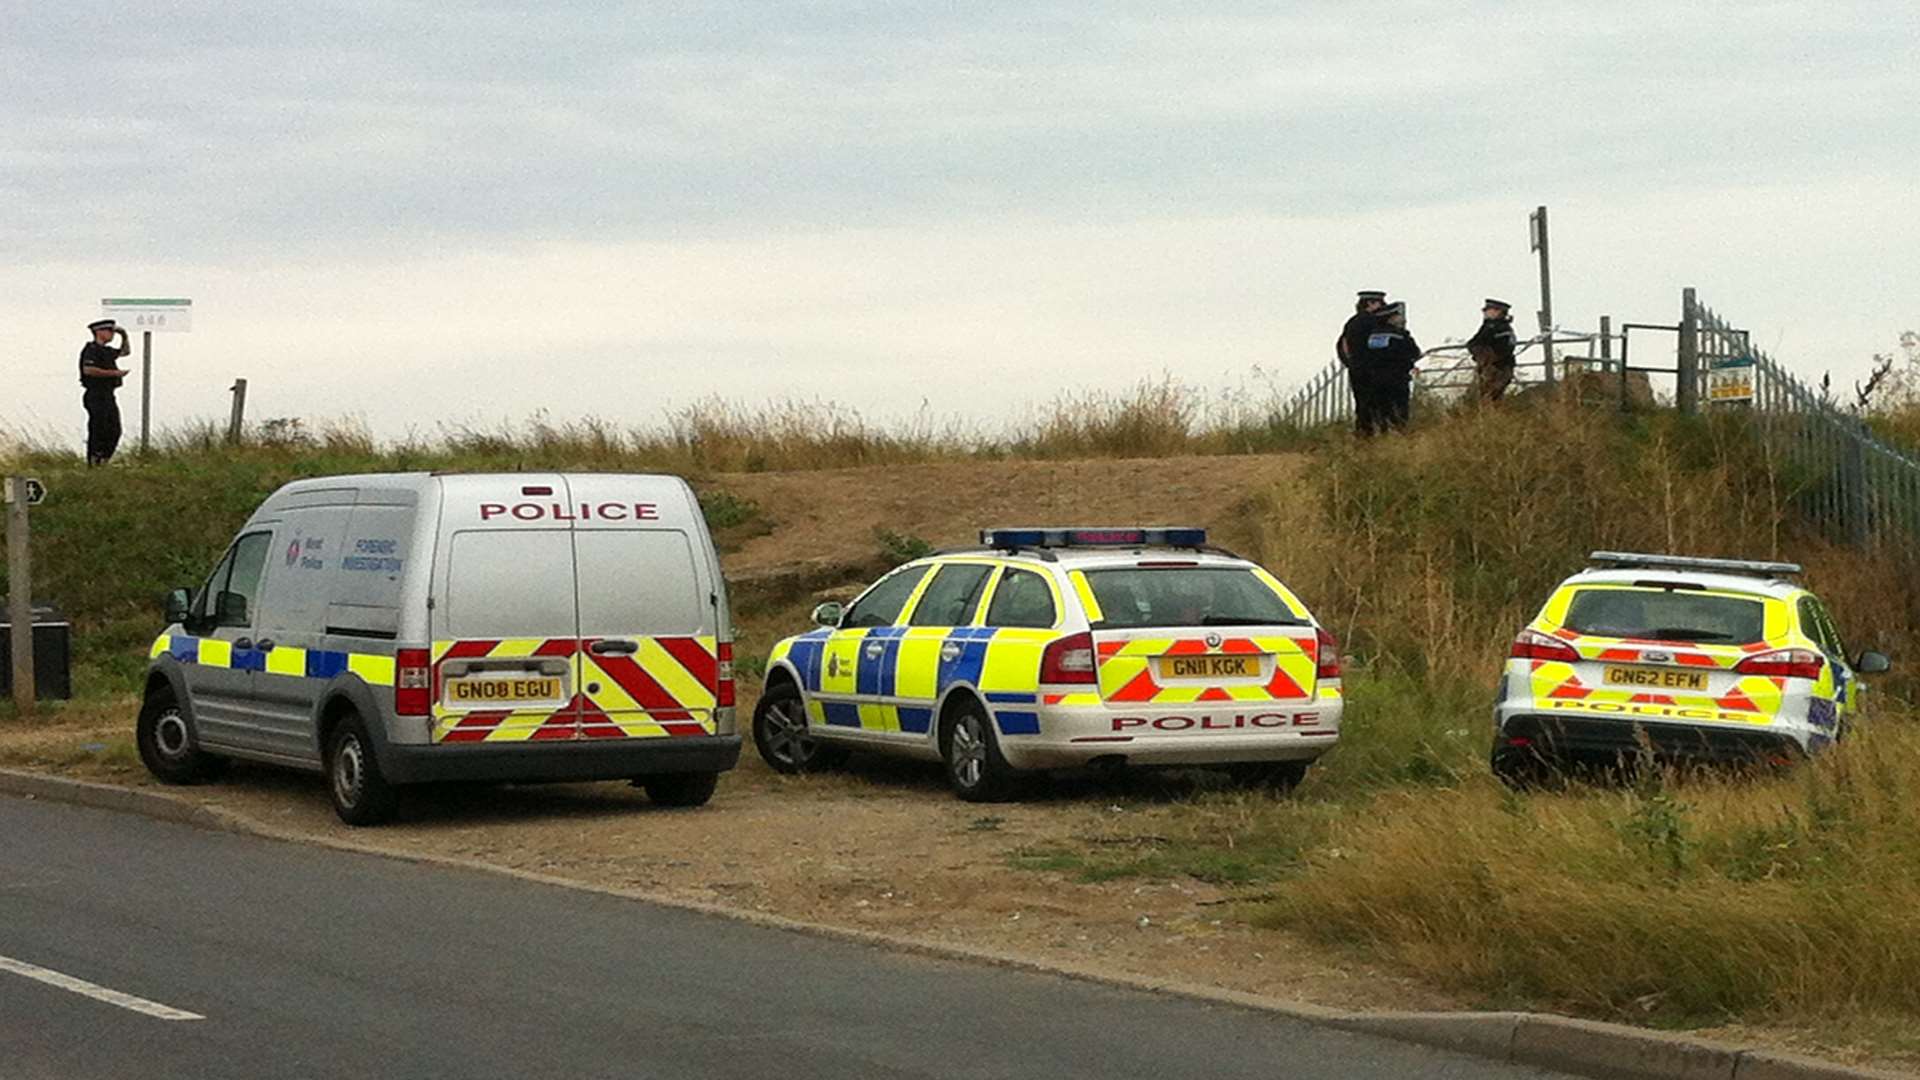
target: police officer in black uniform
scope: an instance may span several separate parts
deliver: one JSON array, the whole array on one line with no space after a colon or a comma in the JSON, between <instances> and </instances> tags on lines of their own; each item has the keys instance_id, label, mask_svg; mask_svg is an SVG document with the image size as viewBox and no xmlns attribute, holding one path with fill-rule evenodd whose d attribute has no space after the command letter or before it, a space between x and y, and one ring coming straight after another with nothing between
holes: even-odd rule
<instances>
[{"instance_id":1,"label":"police officer in black uniform","mask_svg":"<svg viewBox=\"0 0 1920 1080\"><path fill-rule=\"evenodd\" d=\"M88 415L87 460L89 465L105 465L117 450L122 431L121 418L115 395L128 372L118 366L118 360L129 355L131 351L126 332L109 318L87 324L94 340L84 345L79 358L80 380L83 386L83 403ZM117 348L111 343L116 333L120 340Z\"/></svg>"},{"instance_id":2,"label":"police officer in black uniform","mask_svg":"<svg viewBox=\"0 0 1920 1080\"><path fill-rule=\"evenodd\" d=\"M1467 344L1469 354L1474 360L1476 369L1472 396L1483 401L1496 401L1501 398L1513 380L1515 369L1516 340L1508 302L1488 297L1483 304L1483 324Z\"/></svg>"},{"instance_id":3,"label":"police officer in black uniform","mask_svg":"<svg viewBox=\"0 0 1920 1080\"><path fill-rule=\"evenodd\" d=\"M1354 379L1356 390L1357 430L1363 437L1405 427L1410 417L1411 381L1415 365L1424 354L1406 328L1404 303L1396 302L1382 308L1362 340L1354 361Z\"/></svg>"},{"instance_id":4,"label":"police officer in black uniform","mask_svg":"<svg viewBox=\"0 0 1920 1080\"><path fill-rule=\"evenodd\" d=\"M1386 304L1386 295L1384 291L1365 290L1358 292L1354 315L1346 321L1336 342L1336 357L1348 371L1350 390L1354 399L1356 416L1360 415L1365 407L1363 400L1365 389L1357 376L1356 358L1364 347L1365 336L1376 323L1378 313Z\"/></svg>"}]
</instances>

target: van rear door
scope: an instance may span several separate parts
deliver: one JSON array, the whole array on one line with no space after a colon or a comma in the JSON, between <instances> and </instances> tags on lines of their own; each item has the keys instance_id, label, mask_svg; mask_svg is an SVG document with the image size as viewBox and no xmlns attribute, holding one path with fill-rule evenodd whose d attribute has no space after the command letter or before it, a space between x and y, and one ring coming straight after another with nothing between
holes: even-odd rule
<instances>
[{"instance_id":1,"label":"van rear door","mask_svg":"<svg viewBox=\"0 0 1920 1080\"><path fill-rule=\"evenodd\" d=\"M667 476L575 475L567 478L576 510L573 531L581 644L580 735L585 738L685 737L715 734L720 692L720 591L698 505L683 481Z\"/></svg>"},{"instance_id":2,"label":"van rear door","mask_svg":"<svg viewBox=\"0 0 1920 1080\"><path fill-rule=\"evenodd\" d=\"M503 742L577 738L579 723L579 634L570 495L564 477L557 474L517 474L509 476L451 476L442 479L440 536L437 543L432 627L435 692L432 737L434 743Z\"/></svg>"}]
</instances>

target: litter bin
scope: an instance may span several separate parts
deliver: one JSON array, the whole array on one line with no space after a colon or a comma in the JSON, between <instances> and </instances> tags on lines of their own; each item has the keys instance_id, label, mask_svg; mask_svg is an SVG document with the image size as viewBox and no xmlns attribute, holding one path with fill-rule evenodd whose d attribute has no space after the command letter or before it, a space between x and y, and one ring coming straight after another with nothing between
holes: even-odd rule
<instances>
[{"instance_id":1,"label":"litter bin","mask_svg":"<svg viewBox=\"0 0 1920 1080\"><path fill-rule=\"evenodd\" d=\"M36 606L33 610L33 638L36 700L71 699L70 645L71 625L56 608ZM0 699L12 694L11 622L7 607L0 607Z\"/></svg>"}]
</instances>

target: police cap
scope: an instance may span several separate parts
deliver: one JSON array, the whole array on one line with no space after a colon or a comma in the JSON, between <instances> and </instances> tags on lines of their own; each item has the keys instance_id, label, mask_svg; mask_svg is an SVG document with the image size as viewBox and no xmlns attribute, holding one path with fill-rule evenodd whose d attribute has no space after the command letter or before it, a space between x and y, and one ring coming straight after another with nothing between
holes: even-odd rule
<instances>
[{"instance_id":1,"label":"police cap","mask_svg":"<svg viewBox=\"0 0 1920 1080\"><path fill-rule=\"evenodd\" d=\"M1360 301L1374 300L1385 301L1387 295L1385 291L1371 290L1363 290L1358 292L1357 297Z\"/></svg>"},{"instance_id":2,"label":"police cap","mask_svg":"<svg viewBox=\"0 0 1920 1080\"><path fill-rule=\"evenodd\" d=\"M108 330L112 330L117 328L116 320L111 319L101 319L87 324L87 328L91 331Z\"/></svg>"},{"instance_id":3,"label":"police cap","mask_svg":"<svg viewBox=\"0 0 1920 1080\"><path fill-rule=\"evenodd\" d=\"M1486 298L1482 307L1492 307L1504 310L1510 310L1512 305L1505 301L1493 298Z\"/></svg>"}]
</instances>

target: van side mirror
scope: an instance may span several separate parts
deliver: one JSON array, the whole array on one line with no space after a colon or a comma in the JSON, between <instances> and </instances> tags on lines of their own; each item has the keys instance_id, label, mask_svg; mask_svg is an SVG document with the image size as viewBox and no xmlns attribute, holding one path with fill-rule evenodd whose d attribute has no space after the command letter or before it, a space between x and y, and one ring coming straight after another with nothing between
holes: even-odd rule
<instances>
[{"instance_id":1,"label":"van side mirror","mask_svg":"<svg viewBox=\"0 0 1920 1080\"><path fill-rule=\"evenodd\" d=\"M246 626L249 620L247 597L239 593L222 591L217 594L216 603L216 625L229 627Z\"/></svg>"},{"instance_id":2,"label":"van side mirror","mask_svg":"<svg viewBox=\"0 0 1920 1080\"><path fill-rule=\"evenodd\" d=\"M838 628L844 616L844 607L841 603L829 601L818 605L812 612L812 619L816 624L827 627Z\"/></svg>"},{"instance_id":3,"label":"van side mirror","mask_svg":"<svg viewBox=\"0 0 1920 1080\"><path fill-rule=\"evenodd\" d=\"M184 588L176 588L167 594L164 607L164 618L170 624L185 624L190 616L191 600L189 591Z\"/></svg>"},{"instance_id":4,"label":"van side mirror","mask_svg":"<svg viewBox=\"0 0 1920 1080\"><path fill-rule=\"evenodd\" d=\"M1891 667L1890 659L1884 654L1874 651L1864 651L1853 664L1856 672L1860 674L1878 674L1888 672Z\"/></svg>"}]
</instances>

